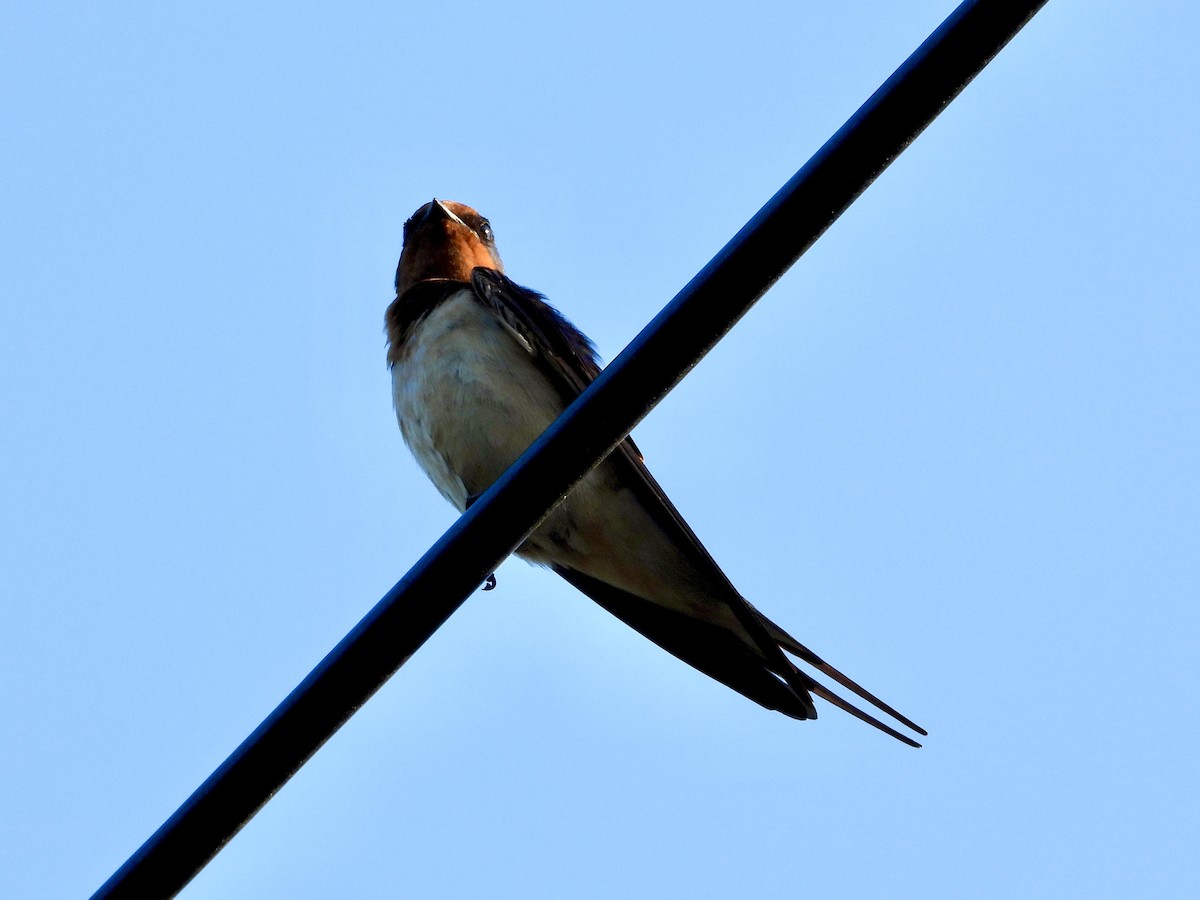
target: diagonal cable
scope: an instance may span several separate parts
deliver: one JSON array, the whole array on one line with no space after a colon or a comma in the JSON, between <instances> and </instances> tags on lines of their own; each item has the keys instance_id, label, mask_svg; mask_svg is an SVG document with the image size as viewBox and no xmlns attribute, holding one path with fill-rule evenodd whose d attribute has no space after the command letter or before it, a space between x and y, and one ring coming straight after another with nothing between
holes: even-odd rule
<instances>
[{"instance_id":1,"label":"diagonal cable","mask_svg":"<svg viewBox=\"0 0 1200 900\"><path fill-rule=\"evenodd\" d=\"M410 657L539 523L546 513L638 423L994 56L1047 0L968 0L960 5L809 161L679 293L494 485L475 503L304 680L97 892L94 898L152 898L173 896L203 867L338 728Z\"/></svg>"}]
</instances>

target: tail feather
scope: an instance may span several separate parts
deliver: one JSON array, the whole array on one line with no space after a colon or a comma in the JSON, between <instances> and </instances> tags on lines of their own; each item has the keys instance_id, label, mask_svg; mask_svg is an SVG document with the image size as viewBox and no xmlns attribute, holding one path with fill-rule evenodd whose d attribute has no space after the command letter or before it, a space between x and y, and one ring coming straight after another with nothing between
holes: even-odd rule
<instances>
[{"instance_id":1,"label":"tail feather","mask_svg":"<svg viewBox=\"0 0 1200 900\"><path fill-rule=\"evenodd\" d=\"M924 729L848 677L803 645L777 625L764 617L764 624L770 636L780 644L784 649L854 693L888 715L919 734L927 736L928 732Z\"/></svg>"},{"instance_id":2,"label":"tail feather","mask_svg":"<svg viewBox=\"0 0 1200 900\"><path fill-rule=\"evenodd\" d=\"M814 719L818 716L811 697L816 696L909 746L920 747L918 743L833 692L798 668L780 652L784 649L921 735L928 733L868 692L758 613L760 631L770 638L775 653L768 655L754 649L731 630L698 620L650 602L569 567L554 564L553 570L612 614L673 655L761 705L798 719Z\"/></svg>"},{"instance_id":3,"label":"tail feather","mask_svg":"<svg viewBox=\"0 0 1200 900\"><path fill-rule=\"evenodd\" d=\"M832 692L809 677L808 689L814 694L853 716L904 743L912 747L921 748L921 744L887 725ZM928 734L922 730L921 734Z\"/></svg>"}]
</instances>

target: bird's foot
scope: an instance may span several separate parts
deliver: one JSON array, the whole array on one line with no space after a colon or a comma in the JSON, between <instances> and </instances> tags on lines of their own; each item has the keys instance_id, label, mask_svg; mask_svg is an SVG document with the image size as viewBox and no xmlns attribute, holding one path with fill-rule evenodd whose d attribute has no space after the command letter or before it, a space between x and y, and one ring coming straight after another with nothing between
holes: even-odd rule
<instances>
[{"instance_id":1,"label":"bird's foot","mask_svg":"<svg viewBox=\"0 0 1200 900\"><path fill-rule=\"evenodd\" d=\"M494 573L490 573L485 580L481 590L486 591L491 591L496 587L497 581ZM464 510L470 508L473 504L482 494L476 493L467 496L465 501Z\"/></svg>"}]
</instances>

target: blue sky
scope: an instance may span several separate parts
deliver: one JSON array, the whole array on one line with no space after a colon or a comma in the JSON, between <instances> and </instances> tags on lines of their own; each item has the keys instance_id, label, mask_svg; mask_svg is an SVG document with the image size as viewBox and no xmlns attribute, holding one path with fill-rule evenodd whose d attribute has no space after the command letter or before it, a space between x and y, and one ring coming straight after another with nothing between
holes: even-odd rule
<instances>
[{"instance_id":1,"label":"blue sky","mask_svg":"<svg viewBox=\"0 0 1200 900\"><path fill-rule=\"evenodd\" d=\"M662 653L549 574L511 560L317 755L183 893L186 898L286 897L1195 896L1199 889L1195 691L1200 674L1198 209L1195 5L1053 1L635 432L652 470L745 596L819 652L931 730L925 749L912 751L827 708L809 724L770 714ZM382 327L404 219L432 195L470 203L491 218L511 277L544 292L612 358L954 7L951 2L759 4L296 4L13 3L0 10L0 296L3 510L0 523L1 896L74 898L92 892L188 795L454 520L404 449L391 411Z\"/></svg>"}]
</instances>

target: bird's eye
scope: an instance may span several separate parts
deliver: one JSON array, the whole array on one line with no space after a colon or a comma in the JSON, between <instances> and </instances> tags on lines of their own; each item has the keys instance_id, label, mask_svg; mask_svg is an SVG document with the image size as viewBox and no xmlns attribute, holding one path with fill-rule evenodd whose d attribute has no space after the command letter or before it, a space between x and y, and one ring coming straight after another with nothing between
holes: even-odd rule
<instances>
[{"instance_id":1,"label":"bird's eye","mask_svg":"<svg viewBox=\"0 0 1200 900\"><path fill-rule=\"evenodd\" d=\"M482 238L487 243L494 243L494 234L490 224L486 219L481 221L478 227L478 232Z\"/></svg>"}]
</instances>

